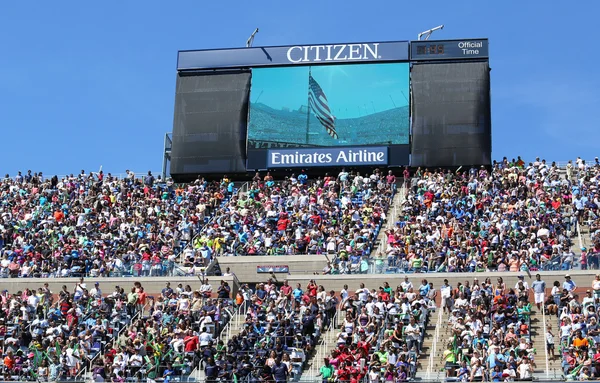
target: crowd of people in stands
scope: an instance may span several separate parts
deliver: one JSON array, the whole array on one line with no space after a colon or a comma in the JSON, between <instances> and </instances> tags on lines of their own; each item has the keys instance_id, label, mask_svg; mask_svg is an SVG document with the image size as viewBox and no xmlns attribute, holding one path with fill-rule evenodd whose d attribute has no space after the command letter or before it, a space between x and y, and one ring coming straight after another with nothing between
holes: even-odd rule
<instances>
[{"instance_id":1,"label":"crowd of people in stands","mask_svg":"<svg viewBox=\"0 0 600 383\"><path fill-rule=\"evenodd\" d=\"M207 221L212 213L233 194L234 184L225 176L222 180L209 182L201 178L185 186L176 186L172 181L154 177L150 171L142 178L127 170L126 177L118 178L102 172L47 178L41 173L28 172L24 175L19 172L17 176L0 179L0 277L44 277L144 275L173 275L179 253ZM204 266L205 259L191 259L193 264Z\"/></svg>"},{"instance_id":2,"label":"crowd of people in stands","mask_svg":"<svg viewBox=\"0 0 600 383\"><path fill-rule=\"evenodd\" d=\"M532 343L530 327L531 303L529 299L530 287L521 274L515 287L507 286L501 277L494 282L489 278L482 282L475 278L472 282L458 283L454 287L449 285L447 279L440 289L442 309L448 312L448 330L449 340L446 349L443 353L447 380L458 381L493 381L532 380L535 364L536 351ZM532 285L534 291L545 291L545 283L538 275ZM544 297L543 293L536 293L536 303L543 303Z\"/></svg>"},{"instance_id":3,"label":"crowd of people in stands","mask_svg":"<svg viewBox=\"0 0 600 383\"><path fill-rule=\"evenodd\" d=\"M334 319L339 301L334 291L326 292L323 286L317 286L313 280L304 288L299 284L292 288L286 281L279 284L270 279L265 283L258 283L254 289L245 284L238 293L236 302L241 305L247 314L240 333L234 335L227 341L225 356L219 359L205 358L206 363L204 369L207 381L212 382L219 380L232 381L265 381L286 382L299 377L308 359L312 354L322 332Z\"/></svg>"},{"instance_id":4,"label":"crowd of people in stands","mask_svg":"<svg viewBox=\"0 0 600 383\"><path fill-rule=\"evenodd\" d=\"M385 248L386 264L381 267L387 272L412 271L416 272L437 271L456 272L503 271L526 272L544 269L571 269L577 261L583 268L598 268L599 240L591 252L583 248L581 258L573 252L571 239L577 234L576 223L590 225L592 232L597 233L599 229L597 188L600 162L590 166L580 159L568 165L565 171L560 171L556 164L537 159L527 165L520 158L510 161L506 159L490 168L452 171L417 169L408 182L408 191L401 215L393 228L386 231L387 239Z\"/></svg>"},{"instance_id":5,"label":"crowd of people in stands","mask_svg":"<svg viewBox=\"0 0 600 383\"><path fill-rule=\"evenodd\" d=\"M59 293L50 291L47 283L36 291L28 290L9 293L5 290L1 293L0 328L0 346L3 352L2 375L4 380L33 380L37 381L84 380L122 382L127 379L163 378L167 381L178 376L187 376L206 357L222 358L223 342L213 340L233 314L233 301L229 298L230 290L225 281L214 294L208 281L204 281L200 289L193 291L189 285L172 288L168 282L158 296L149 296L138 281L130 289L118 286L111 292L102 292L100 282L88 287L83 278L71 288L65 285Z\"/></svg>"},{"instance_id":6,"label":"crowd of people in stands","mask_svg":"<svg viewBox=\"0 0 600 383\"><path fill-rule=\"evenodd\" d=\"M369 175L343 170L336 176L327 175L309 180L308 175L303 171L297 175L293 174L278 183L268 172L264 177L256 173L246 193L232 198L215 216L214 222L203 230L194 242L194 250L189 252L185 257L209 254L213 256L230 255L282 255L305 254L335 254L341 259L346 259L350 256L367 257L370 253L372 243L377 236L393 196L396 179L390 170L387 175L378 169Z\"/></svg>"},{"instance_id":7,"label":"crowd of people in stands","mask_svg":"<svg viewBox=\"0 0 600 383\"><path fill-rule=\"evenodd\" d=\"M592 288L582 293L577 292L575 283L568 277L562 284L556 281L552 290L552 296L546 301L546 309L549 314L556 314L558 323L557 330L553 332L551 320L546 333L548 347L552 349L552 355L554 355L555 343L558 343L558 351L561 358L561 364L564 376L574 380L597 380L600 376L600 331L598 309L600 302L600 275L597 275L591 283Z\"/></svg>"},{"instance_id":8,"label":"crowd of people in stands","mask_svg":"<svg viewBox=\"0 0 600 383\"><path fill-rule=\"evenodd\" d=\"M373 255L374 243L385 220L395 191L396 175L377 169L370 174L343 170L338 174L310 179L304 170L277 182L269 173L255 175L247 190L238 194L234 182L225 176L219 181L198 180L182 186L154 177L151 172L141 178L128 171L126 177L118 178L102 172L47 178L40 173L17 174L0 180L0 277L24 277L138 275L171 275L177 267L180 251L183 266L194 268L206 266L215 256L238 255L330 254L333 261L325 271L330 274L366 272L374 263L378 272L412 272L441 271L462 272L506 270L524 272L546 269L571 269L577 262L583 268L599 268L600 239L597 188L600 163L588 164L580 159L560 171L556 164L537 159L527 165L520 157L511 161L505 159L489 168L452 171L420 169L403 171L408 192L397 221L386 231L381 253ZM571 249L577 223L589 227L593 246L576 255Z\"/></svg>"},{"instance_id":9,"label":"crowd of people in stands","mask_svg":"<svg viewBox=\"0 0 600 383\"><path fill-rule=\"evenodd\" d=\"M423 279L420 286L416 287L406 277L403 282L394 289L386 281L377 289L368 290L363 283L356 291L349 291L346 285L340 295L340 312L342 317L339 321L340 329L337 335L337 347L325 358L318 375L326 382L336 381L343 382L358 382L365 378L374 383L385 381L405 382L415 377L430 311L435 308L435 300L437 293L432 284Z\"/></svg>"}]
</instances>

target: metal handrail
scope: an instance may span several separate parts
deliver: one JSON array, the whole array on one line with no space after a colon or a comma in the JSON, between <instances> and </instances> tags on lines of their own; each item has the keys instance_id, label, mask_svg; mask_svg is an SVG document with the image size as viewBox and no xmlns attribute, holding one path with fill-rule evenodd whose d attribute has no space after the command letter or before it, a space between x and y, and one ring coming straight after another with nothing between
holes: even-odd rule
<instances>
[{"instance_id":1,"label":"metal handrail","mask_svg":"<svg viewBox=\"0 0 600 383\"><path fill-rule=\"evenodd\" d=\"M316 376L314 371L317 370L321 367L317 367L321 360L323 360L327 352L327 348L331 343L335 329L338 318L339 310L336 311L327 328L321 334L322 336L321 343L318 348L316 353L313 357L313 362L310 369L308 373L309 377L312 381Z\"/></svg>"},{"instance_id":2,"label":"metal handrail","mask_svg":"<svg viewBox=\"0 0 600 383\"><path fill-rule=\"evenodd\" d=\"M546 369L546 377L548 380L550 376L549 365L548 348L548 344L546 340L544 339L545 360ZM541 310L542 312L542 326L543 324L542 330L544 338L545 338L546 324L545 309L543 305L546 303L542 302Z\"/></svg>"},{"instance_id":3,"label":"metal handrail","mask_svg":"<svg viewBox=\"0 0 600 383\"><path fill-rule=\"evenodd\" d=\"M426 375L426 380L430 379L434 363L435 357L437 350L437 343L440 333L441 324L443 319L443 308L439 306L438 311L438 319L436 328L432 344L432 349L430 353L430 359Z\"/></svg>"}]
</instances>

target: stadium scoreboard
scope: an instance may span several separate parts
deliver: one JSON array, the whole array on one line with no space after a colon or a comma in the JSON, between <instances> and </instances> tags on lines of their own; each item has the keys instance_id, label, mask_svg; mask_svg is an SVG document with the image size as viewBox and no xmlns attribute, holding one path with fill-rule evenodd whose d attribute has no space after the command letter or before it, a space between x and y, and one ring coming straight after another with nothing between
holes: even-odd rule
<instances>
[{"instance_id":1,"label":"stadium scoreboard","mask_svg":"<svg viewBox=\"0 0 600 383\"><path fill-rule=\"evenodd\" d=\"M245 173L256 170L283 168L385 166L439 166L488 165L491 161L491 133L488 39L401 41L261 47L184 51L178 52L176 93L170 173L176 181L194 179L199 174Z\"/></svg>"}]
</instances>

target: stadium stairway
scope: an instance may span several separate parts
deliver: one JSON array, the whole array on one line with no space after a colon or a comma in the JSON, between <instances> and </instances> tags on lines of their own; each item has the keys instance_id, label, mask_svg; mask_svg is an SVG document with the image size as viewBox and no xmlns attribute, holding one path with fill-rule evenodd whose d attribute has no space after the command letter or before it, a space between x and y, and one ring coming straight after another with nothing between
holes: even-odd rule
<instances>
[{"instance_id":1,"label":"stadium stairway","mask_svg":"<svg viewBox=\"0 0 600 383\"><path fill-rule=\"evenodd\" d=\"M436 333L438 337L435 354L437 354L441 346L443 351L443 340L441 328L449 326L443 326L443 320L446 316L438 311L430 313L429 321L426 329L424 329L424 334L423 343L420 356L417 362L416 374L414 380L419 381L425 380L432 381L438 381L443 375L438 375L440 368L435 366L439 364L439 360L437 360L436 355L432 355L434 352L434 342L436 339ZM450 336L449 334L446 338Z\"/></svg>"},{"instance_id":2,"label":"stadium stairway","mask_svg":"<svg viewBox=\"0 0 600 383\"><path fill-rule=\"evenodd\" d=\"M537 380L558 379L562 378L561 360L558 346L559 338L558 333L559 331L556 327L556 316L542 316L542 312L534 309L530 318L531 327L530 331L533 342L533 346L536 350L535 359L535 365L533 377ZM550 323L557 343L555 349L555 358L551 359L549 353L547 355L545 335L544 317L545 317L546 323ZM548 364L546 366L546 360Z\"/></svg>"},{"instance_id":3,"label":"stadium stairway","mask_svg":"<svg viewBox=\"0 0 600 383\"><path fill-rule=\"evenodd\" d=\"M231 319L214 341L222 340L226 346L228 341L231 337L240 333L244 326L246 317L245 313L237 312ZM206 380L205 374L203 369L197 368L187 381L191 383L194 379L199 382L205 382Z\"/></svg>"},{"instance_id":4,"label":"stadium stairway","mask_svg":"<svg viewBox=\"0 0 600 383\"><path fill-rule=\"evenodd\" d=\"M440 316L436 315L432 316L426 335L424 342L422 356L417 371L415 380L443 381L445 375L443 355L452 336L451 327L447 325L448 315L444 313ZM533 375L534 380L554 380L562 378L562 374L560 354L558 347L558 339L556 326L552 325L556 343L555 358L551 359L547 353L545 346L544 316L538 311L533 311L530 319L531 327L530 332L533 342L533 346L536 350L535 362L536 364ZM554 317L545 316L546 323L554 323L556 318ZM436 342L435 353L432 358L430 352L435 352L431 349L434 341Z\"/></svg>"},{"instance_id":5,"label":"stadium stairway","mask_svg":"<svg viewBox=\"0 0 600 383\"><path fill-rule=\"evenodd\" d=\"M331 351L337 348L337 336L340 331L342 331L343 317L344 312L338 310L334 326L330 326L328 330L322 333L316 346L313 355L308 359L306 361L301 375L295 379L295 381L312 382L319 381L322 379L316 377L323 363L324 358L330 355Z\"/></svg>"},{"instance_id":6,"label":"stadium stairway","mask_svg":"<svg viewBox=\"0 0 600 383\"><path fill-rule=\"evenodd\" d=\"M386 219L381 228L376 239L374 248L371 254L376 258L380 257L385 259L386 246L387 240L386 231L394 226L402 211L402 206L406 198L406 189L403 184L399 184L397 189L386 215Z\"/></svg>"}]
</instances>

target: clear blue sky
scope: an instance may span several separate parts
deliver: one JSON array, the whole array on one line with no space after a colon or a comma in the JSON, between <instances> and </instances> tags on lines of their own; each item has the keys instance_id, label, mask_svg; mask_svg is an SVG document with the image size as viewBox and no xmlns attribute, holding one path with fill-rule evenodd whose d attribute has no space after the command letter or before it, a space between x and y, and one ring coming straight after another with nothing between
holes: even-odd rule
<instances>
[{"instance_id":1,"label":"clear blue sky","mask_svg":"<svg viewBox=\"0 0 600 383\"><path fill-rule=\"evenodd\" d=\"M254 46L415 39L419 32L441 24L447 27L434 35L439 39L486 37L490 39L492 80L493 158L521 155L526 159L539 155L551 160L563 160L577 157L592 158L598 154L600 131L600 76L597 69L600 52L596 24L600 2L514 1L383 1L367 2L355 0L261 1L95 1L4 1L0 3L0 97L1 154L0 172L13 174L18 170L43 171L46 175L96 170L102 165L105 171L119 173L128 168L137 171L160 170L164 133L172 129L176 59L177 50L242 46L254 28L260 27Z\"/></svg>"}]
</instances>

